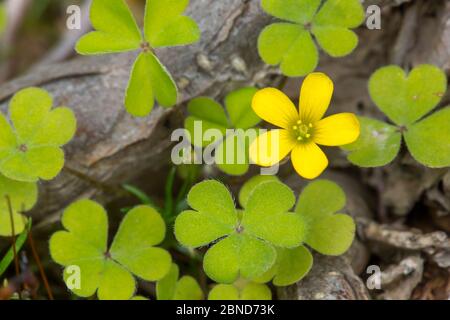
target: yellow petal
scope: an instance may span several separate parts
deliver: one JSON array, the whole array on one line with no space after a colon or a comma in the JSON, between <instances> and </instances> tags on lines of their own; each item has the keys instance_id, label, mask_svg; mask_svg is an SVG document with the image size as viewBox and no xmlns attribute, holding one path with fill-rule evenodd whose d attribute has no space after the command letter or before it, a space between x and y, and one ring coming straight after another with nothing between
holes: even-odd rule
<instances>
[{"instance_id":1,"label":"yellow petal","mask_svg":"<svg viewBox=\"0 0 450 320\"><path fill-rule=\"evenodd\" d=\"M300 97L300 117L303 122L313 123L321 119L325 113L330 103L334 88L332 80L326 75L322 73L311 73L304 80L301 88Z\"/></svg>"},{"instance_id":2,"label":"yellow petal","mask_svg":"<svg viewBox=\"0 0 450 320\"><path fill-rule=\"evenodd\" d=\"M282 128L286 129L298 120L299 116L294 104L292 102L282 91L274 88L266 88L258 91L254 96L252 102L252 108L259 117L266 121Z\"/></svg>"},{"instance_id":3,"label":"yellow petal","mask_svg":"<svg viewBox=\"0 0 450 320\"><path fill-rule=\"evenodd\" d=\"M294 167L298 174L303 177L307 179L313 179L319 176L325 169L328 165L328 160L326 156L322 150L314 143L307 143L305 144L298 144L293 150L291 155L291 159Z\"/></svg>"},{"instance_id":4,"label":"yellow petal","mask_svg":"<svg viewBox=\"0 0 450 320\"><path fill-rule=\"evenodd\" d=\"M274 130L270 130L256 138L250 146L249 151L249 155L252 162L261 166L268 167L272 166L278 163L287 156L290 151L295 147L295 143L290 136L287 130L279 129Z\"/></svg>"},{"instance_id":5,"label":"yellow petal","mask_svg":"<svg viewBox=\"0 0 450 320\"><path fill-rule=\"evenodd\" d=\"M355 115L351 113L342 113L330 116L321 120L314 125L314 142L321 145L332 146L339 146L348 144L356 141L360 133L360 126L359 121Z\"/></svg>"}]
</instances>

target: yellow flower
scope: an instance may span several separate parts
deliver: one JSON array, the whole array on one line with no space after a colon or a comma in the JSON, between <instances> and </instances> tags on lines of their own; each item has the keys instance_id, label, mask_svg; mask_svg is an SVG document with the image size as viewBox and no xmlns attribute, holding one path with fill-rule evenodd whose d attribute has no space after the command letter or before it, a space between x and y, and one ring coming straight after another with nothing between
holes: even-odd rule
<instances>
[{"instance_id":1,"label":"yellow flower","mask_svg":"<svg viewBox=\"0 0 450 320\"><path fill-rule=\"evenodd\" d=\"M328 164L328 159L318 145L331 146L340 146L354 142L360 134L360 126L357 117L351 113L340 113L322 119L329 105L333 92L333 83L329 77L322 73L312 73L306 77L301 88L299 112L289 98L280 90L273 88L265 88L256 93L252 102L252 107L256 114L266 121L282 128L268 131L257 138L250 146L250 156L254 163L267 167L277 164L291 152L291 158L294 168L300 176L309 179L314 179L324 171Z\"/></svg>"}]
</instances>

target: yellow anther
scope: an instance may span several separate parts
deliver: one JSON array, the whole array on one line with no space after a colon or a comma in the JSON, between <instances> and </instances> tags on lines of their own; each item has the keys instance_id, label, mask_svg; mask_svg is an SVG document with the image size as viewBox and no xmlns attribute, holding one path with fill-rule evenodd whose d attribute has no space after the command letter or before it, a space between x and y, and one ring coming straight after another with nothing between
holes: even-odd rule
<instances>
[{"instance_id":1,"label":"yellow anther","mask_svg":"<svg viewBox=\"0 0 450 320\"><path fill-rule=\"evenodd\" d=\"M308 125L311 129L313 127L312 123L309 123Z\"/></svg>"},{"instance_id":2,"label":"yellow anther","mask_svg":"<svg viewBox=\"0 0 450 320\"><path fill-rule=\"evenodd\" d=\"M302 122L303 121L299 120L298 119L297 124L301 124Z\"/></svg>"},{"instance_id":3,"label":"yellow anther","mask_svg":"<svg viewBox=\"0 0 450 320\"><path fill-rule=\"evenodd\" d=\"M293 129L296 130L299 128L297 126L293 126Z\"/></svg>"},{"instance_id":4,"label":"yellow anther","mask_svg":"<svg viewBox=\"0 0 450 320\"><path fill-rule=\"evenodd\" d=\"M310 134L306 134L306 138L310 138L312 136Z\"/></svg>"},{"instance_id":5,"label":"yellow anther","mask_svg":"<svg viewBox=\"0 0 450 320\"><path fill-rule=\"evenodd\" d=\"M299 135L297 138L298 141L301 141L302 139L301 135L300 137Z\"/></svg>"}]
</instances>

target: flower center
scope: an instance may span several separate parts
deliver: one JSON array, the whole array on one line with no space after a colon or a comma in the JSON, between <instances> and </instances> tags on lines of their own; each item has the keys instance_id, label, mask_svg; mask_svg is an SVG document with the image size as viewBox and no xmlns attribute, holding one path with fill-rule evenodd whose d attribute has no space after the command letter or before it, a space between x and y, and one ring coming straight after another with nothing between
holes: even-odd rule
<instances>
[{"instance_id":1,"label":"flower center","mask_svg":"<svg viewBox=\"0 0 450 320\"><path fill-rule=\"evenodd\" d=\"M312 123L304 123L300 120L298 120L292 127L292 131L294 138L298 141L306 141L310 139L312 135L313 127Z\"/></svg>"}]
</instances>

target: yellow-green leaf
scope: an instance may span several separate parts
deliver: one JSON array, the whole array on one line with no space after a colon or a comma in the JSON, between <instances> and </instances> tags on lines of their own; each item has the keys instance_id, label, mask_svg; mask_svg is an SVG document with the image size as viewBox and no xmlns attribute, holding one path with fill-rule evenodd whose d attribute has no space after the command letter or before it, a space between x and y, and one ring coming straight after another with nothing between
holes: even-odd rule
<instances>
[{"instance_id":1,"label":"yellow-green leaf","mask_svg":"<svg viewBox=\"0 0 450 320\"><path fill-rule=\"evenodd\" d=\"M95 30L81 37L76 46L76 52L87 55L129 51L138 49L142 40L141 33L131 12L124 0L93 0L90 11L90 17L91 23Z\"/></svg>"}]
</instances>

